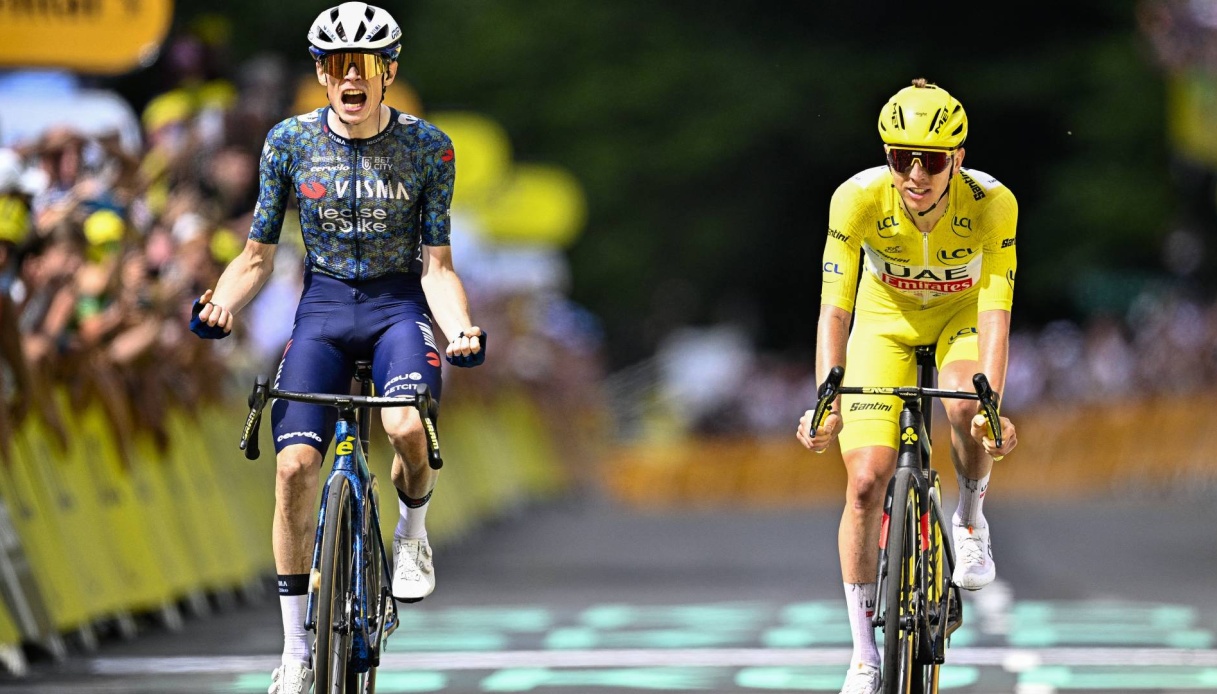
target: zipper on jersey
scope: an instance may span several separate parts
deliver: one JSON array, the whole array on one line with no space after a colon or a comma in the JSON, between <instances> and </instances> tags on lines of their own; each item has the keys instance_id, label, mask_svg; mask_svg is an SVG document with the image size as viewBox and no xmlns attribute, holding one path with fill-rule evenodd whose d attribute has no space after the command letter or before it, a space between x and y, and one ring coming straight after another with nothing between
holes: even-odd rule
<instances>
[{"instance_id":1,"label":"zipper on jersey","mask_svg":"<svg viewBox=\"0 0 1217 694\"><path fill-rule=\"evenodd\" d=\"M355 268L355 280L361 279L361 257L359 235L359 193L360 177L359 160L360 154L358 142L352 142L353 157L352 168L352 196L351 200L352 206L352 229L354 246Z\"/></svg>"},{"instance_id":2,"label":"zipper on jersey","mask_svg":"<svg viewBox=\"0 0 1217 694\"><path fill-rule=\"evenodd\" d=\"M929 256L929 252L930 250L928 240L929 233L917 231L922 234L923 246L923 268L928 270L930 265ZM928 290L920 289L918 291L921 301L921 308L926 308L928 301L926 295Z\"/></svg>"}]
</instances>

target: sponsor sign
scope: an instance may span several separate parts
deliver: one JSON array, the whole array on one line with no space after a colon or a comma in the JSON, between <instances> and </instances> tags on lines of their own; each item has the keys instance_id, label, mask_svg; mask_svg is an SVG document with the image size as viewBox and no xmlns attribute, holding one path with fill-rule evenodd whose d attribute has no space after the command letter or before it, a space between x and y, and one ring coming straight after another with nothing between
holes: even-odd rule
<instances>
[{"instance_id":1,"label":"sponsor sign","mask_svg":"<svg viewBox=\"0 0 1217 694\"><path fill-rule=\"evenodd\" d=\"M56 67L94 74L120 74L153 63L169 28L173 13L173 0L0 0L0 67Z\"/></svg>"}]
</instances>

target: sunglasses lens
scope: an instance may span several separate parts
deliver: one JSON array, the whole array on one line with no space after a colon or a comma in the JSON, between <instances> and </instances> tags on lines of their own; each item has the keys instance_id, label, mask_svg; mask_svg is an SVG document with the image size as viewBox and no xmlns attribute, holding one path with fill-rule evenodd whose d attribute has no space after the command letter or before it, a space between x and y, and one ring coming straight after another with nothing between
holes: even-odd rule
<instances>
[{"instance_id":1,"label":"sunglasses lens","mask_svg":"<svg viewBox=\"0 0 1217 694\"><path fill-rule=\"evenodd\" d=\"M934 175L939 173L946 169L950 161L950 155L946 152L926 152L923 161L924 166L928 173Z\"/></svg>"},{"instance_id":2,"label":"sunglasses lens","mask_svg":"<svg viewBox=\"0 0 1217 694\"><path fill-rule=\"evenodd\" d=\"M911 171L914 161L919 161L923 169L930 175L936 175L946 169L951 160L950 153L941 151L924 151L894 148L888 148L888 163L894 170L906 174Z\"/></svg>"},{"instance_id":3,"label":"sunglasses lens","mask_svg":"<svg viewBox=\"0 0 1217 694\"><path fill-rule=\"evenodd\" d=\"M888 164L893 170L903 173L907 173L912 164L912 154L909 150L895 149L893 148L888 150L887 155Z\"/></svg>"},{"instance_id":4,"label":"sunglasses lens","mask_svg":"<svg viewBox=\"0 0 1217 694\"><path fill-rule=\"evenodd\" d=\"M336 78L341 79L345 78L353 65L361 79L367 79L377 76L385 71L385 63L381 56L369 53L343 52L327 54L322 60L323 69L326 73Z\"/></svg>"}]
</instances>

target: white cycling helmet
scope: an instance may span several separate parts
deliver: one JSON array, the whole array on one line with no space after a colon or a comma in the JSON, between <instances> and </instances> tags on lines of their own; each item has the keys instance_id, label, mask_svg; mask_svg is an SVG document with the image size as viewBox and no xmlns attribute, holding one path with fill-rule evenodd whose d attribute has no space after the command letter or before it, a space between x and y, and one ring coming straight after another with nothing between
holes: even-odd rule
<instances>
[{"instance_id":1,"label":"white cycling helmet","mask_svg":"<svg viewBox=\"0 0 1217 694\"><path fill-rule=\"evenodd\" d=\"M313 23L308 33L311 54L317 61L330 52L349 51L380 54L391 61L396 59L400 50L401 30L398 24L386 10L363 2L346 2L322 12Z\"/></svg>"}]
</instances>

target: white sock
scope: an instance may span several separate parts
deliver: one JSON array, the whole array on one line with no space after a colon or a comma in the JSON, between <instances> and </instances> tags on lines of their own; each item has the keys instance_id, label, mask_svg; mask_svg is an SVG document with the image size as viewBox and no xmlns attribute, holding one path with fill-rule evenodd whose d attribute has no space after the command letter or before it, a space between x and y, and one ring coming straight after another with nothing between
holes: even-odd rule
<instances>
[{"instance_id":1,"label":"white sock","mask_svg":"<svg viewBox=\"0 0 1217 694\"><path fill-rule=\"evenodd\" d=\"M423 539L427 537L425 522L426 512L429 505L429 501L418 507L410 508L399 497L399 519L394 534L395 538L404 539Z\"/></svg>"},{"instance_id":2,"label":"white sock","mask_svg":"<svg viewBox=\"0 0 1217 694\"><path fill-rule=\"evenodd\" d=\"M990 479L990 474L978 480L968 479L956 472L959 491L959 503L953 518L954 524L967 527L986 528L987 523L984 517L982 508L984 499Z\"/></svg>"},{"instance_id":3,"label":"white sock","mask_svg":"<svg viewBox=\"0 0 1217 694\"><path fill-rule=\"evenodd\" d=\"M310 665L311 658L307 632L304 626L304 619L307 606L307 594L303 595L280 595L280 599L284 634L284 648L282 658L283 663L297 662Z\"/></svg>"},{"instance_id":4,"label":"white sock","mask_svg":"<svg viewBox=\"0 0 1217 694\"><path fill-rule=\"evenodd\" d=\"M866 583L858 584L844 583L847 610L853 641L853 650L851 658L851 669L857 667L860 663L879 667L880 657L877 649L875 632L872 623L876 603L877 583Z\"/></svg>"}]
</instances>

